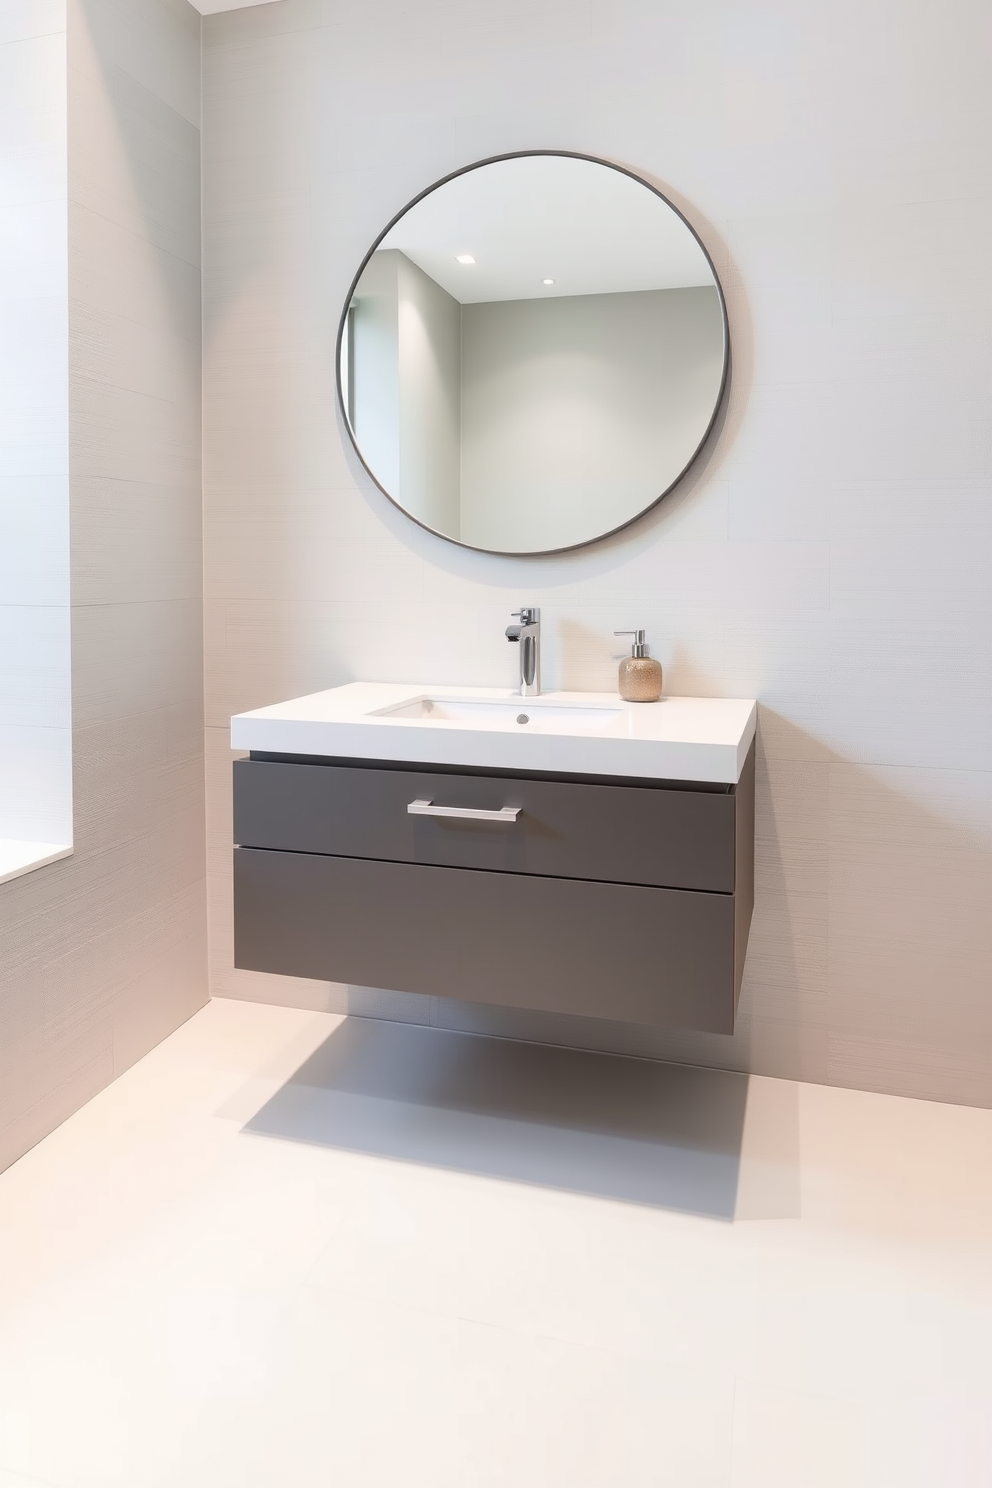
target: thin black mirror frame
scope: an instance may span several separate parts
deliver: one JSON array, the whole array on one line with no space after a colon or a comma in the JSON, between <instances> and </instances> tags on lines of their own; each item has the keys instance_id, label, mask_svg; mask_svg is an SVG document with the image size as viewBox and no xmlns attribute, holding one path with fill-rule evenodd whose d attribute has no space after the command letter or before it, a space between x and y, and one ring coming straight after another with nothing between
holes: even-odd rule
<instances>
[{"instance_id":1,"label":"thin black mirror frame","mask_svg":"<svg viewBox=\"0 0 992 1488\"><path fill-rule=\"evenodd\" d=\"M380 493L414 524L447 542L469 550L510 558L535 558L576 551L607 539L631 526L657 507L684 479L704 449L723 406L729 380L730 358L730 330L725 295L711 255L689 219L665 194L639 173L609 160L579 152L556 149L535 149L511 152L485 158L451 172L428 186L407 202L382 229L361 261L348 290L339 322L335 348L335 378L338 406L352 446L362 467ZM499 162L530 157L556 157L586 161L625 175L654 194L678 217L694 238L710 269L718 295L723 332L723 363L720 382L711 417L693 453L676 476L660 494L635 514L615 527L579 542L556 548L524 551L483 548L462 541L428 525L414 516L380 482L365 460L354 431L346 404L341 373L342 347L349 314L358 284L373 255L394 226L419 202L451 181L470 172Z\"/></svg>"}]
</instances>

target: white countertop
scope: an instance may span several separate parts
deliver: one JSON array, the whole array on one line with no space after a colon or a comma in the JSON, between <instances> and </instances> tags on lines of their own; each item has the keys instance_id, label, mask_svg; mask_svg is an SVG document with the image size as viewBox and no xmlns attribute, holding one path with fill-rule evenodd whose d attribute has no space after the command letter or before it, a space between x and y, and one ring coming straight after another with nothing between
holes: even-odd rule
<instances>
[{"instance_id":1,"label":"white countertop","mask_svg":"<svg viewBox=\"0 0 992 1488\"><path fill-rule=\"evenodd\" d=\"M736 784L755 733L756 705L753 700L666 697L655 703L627 703L612 693L552 692L527 700L509 690L398 683L353 683L237 715L231 721L231 747L240 750L399 762ZM490 727L457 719L381 716L381 711L422 697L518 706L533 722L515 729L515 716L506 723ZM553 713L555 708L607 709L603 726L575 731L562 711L560 728Z\"/></svg>"}]
</instances>

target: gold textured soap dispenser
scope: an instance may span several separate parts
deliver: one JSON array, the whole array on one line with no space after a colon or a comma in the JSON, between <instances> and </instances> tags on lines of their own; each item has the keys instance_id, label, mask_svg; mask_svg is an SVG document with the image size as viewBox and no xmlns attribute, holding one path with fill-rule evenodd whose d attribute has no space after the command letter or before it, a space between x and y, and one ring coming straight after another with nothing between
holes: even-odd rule
<instances>
[{"instance_id":1,"label":"gold textured soap dispenser","mask_svg":"<svg viewBox=\"0 0 992 1488\"><path fill-rule=\"evenodd\" d=\"M649 656L643 629L625 631L614 631L616 636L629 635L634 637L631 655L620 662L618 677L618 689L622 699L633 702L653 702L660 698L662 690L662 669L660 663Z\"/></svg>"}]
</instances>

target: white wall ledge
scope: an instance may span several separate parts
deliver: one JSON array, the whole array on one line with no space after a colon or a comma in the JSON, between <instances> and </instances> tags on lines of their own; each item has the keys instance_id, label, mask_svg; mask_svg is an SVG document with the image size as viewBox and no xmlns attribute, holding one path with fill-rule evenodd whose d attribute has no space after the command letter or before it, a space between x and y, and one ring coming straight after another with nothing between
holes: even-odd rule
<instances>
[{"instance_id":1,"label":"white wall ledge","mask_svg":"<svg viewBox=\"0 0 992 1488\"><path fill-rule=\"evenodd\" d=\"M71 855L73 850L72 845L35 841L0 838L0 885L6 882Z\"/></svg>"}]
</instances>

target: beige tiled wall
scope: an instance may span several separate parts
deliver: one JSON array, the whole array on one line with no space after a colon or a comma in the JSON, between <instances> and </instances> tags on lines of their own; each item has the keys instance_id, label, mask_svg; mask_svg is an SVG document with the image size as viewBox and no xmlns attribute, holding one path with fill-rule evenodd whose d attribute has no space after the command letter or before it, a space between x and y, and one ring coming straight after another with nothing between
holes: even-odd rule
<instances>
[{"instance_id":1,"label":"beige tiled wall","mask_svg":"<svg viewBox=\"0 0 992 1488\"><path fill-rule=\"evenodd\" d=\"M75 851L73 857L0 887L0 1167L13 1160L203 1004L207 996L204 899L199 326L199 17L183 0L68 0L70 436Z\"/></svg>"},{"instance_id":2,"label":"beige tiled wall","mask_svg":"<svg viewBox=\"0 0 992 1488\"><path fill-rule=\"evenodd\" d=\"M638 0L375 1L289 0L204 20L205 562L213 991L605 1047L953 1101L992 1102L992 792L992 630L989 376L992 336L986 148L991 96L981 66L982 0L909 8L890 0L689 6ZM761 701L756 910L736 1037L670 1035L235 973L230 954L229 714L357 677L505 683L512 663L501 635L508 611L524 600L543 606L551 685L611 687L613 628L645 625L673 692L755 696ZM685 207L712 252L727 288L734 348L733 389L720 438L684 488L626 534L579 554L526 563L460 551L413 527L371 488L344 447L334 409L332 349L340 306L355 267L383 223L424 184L479 156L544 145L605 155L650 174Z\"/></svg>"}]
</instances>

